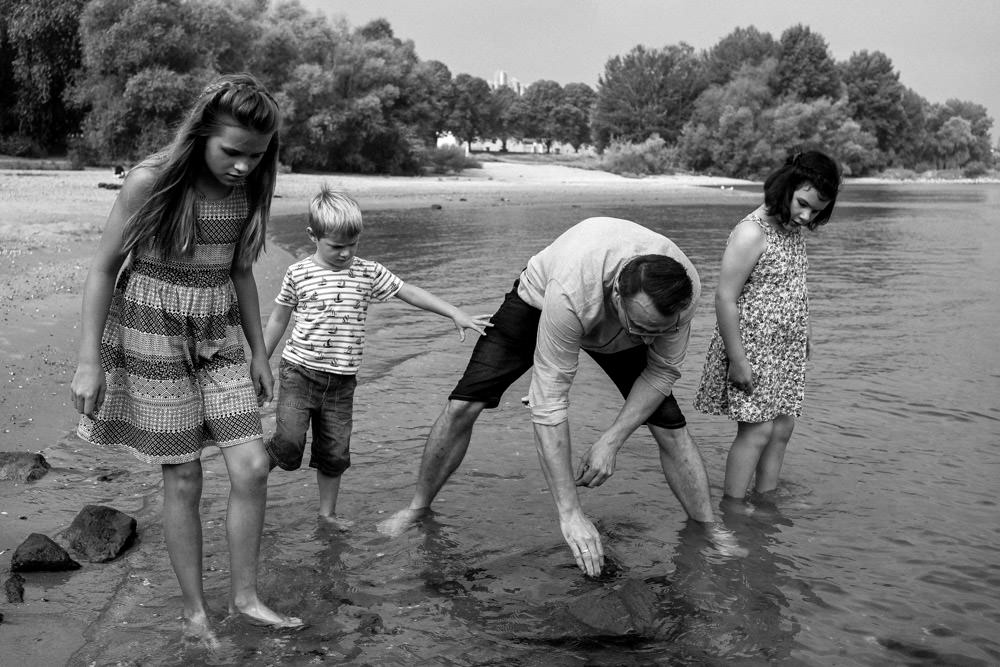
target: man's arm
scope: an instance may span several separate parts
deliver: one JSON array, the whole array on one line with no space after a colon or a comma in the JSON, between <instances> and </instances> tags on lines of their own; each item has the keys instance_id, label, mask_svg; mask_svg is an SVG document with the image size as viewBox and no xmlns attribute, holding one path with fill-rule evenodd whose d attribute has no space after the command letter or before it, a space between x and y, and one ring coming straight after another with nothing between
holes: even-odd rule
<instances>
[{"instance_id":1,"label":"man's arm","mask_svg":"<svg viewBox=\"0 0 1000 667\"><path fill-rule=\"evenodd\" d=\"M565 421L557 425L534 424L536 445L542 470L558 511L561 531L575 558L577 565L589 576L599 576L603 567L603 548L598 531L582 510L571 469L571 450L569 424Z\"/></svg>"}]
</instances>

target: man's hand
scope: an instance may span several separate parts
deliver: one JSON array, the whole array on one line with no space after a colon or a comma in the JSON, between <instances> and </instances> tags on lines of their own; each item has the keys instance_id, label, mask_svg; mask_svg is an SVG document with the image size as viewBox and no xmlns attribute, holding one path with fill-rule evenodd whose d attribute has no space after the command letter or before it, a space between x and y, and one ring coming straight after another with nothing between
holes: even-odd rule
<instances>
[{"instance_id":1,"label":"man's hand","mask_svg":"<svg viewBox=\"0 0 1000 667\"><path fill-rule=\"evenodd\" d=\"M590 520L581 512L576 512L560 518L560 527L565 540L569 546L578 566L589 576L594 577L601 575L604 562L603 546L598 531Z\"/></svg>"},{"instance_id":2,"label":"man's hand","mask_svg":"<svg viewBox=\"0 0 1000 667\"><path fill-rule=\"evenodd\" d=\"M576 486L585 486L592 488L599 486L614 474L616 462L617 447L602 438L592 445L581 458L576 471L575 482Z\"/></svg>"}]
</instances>

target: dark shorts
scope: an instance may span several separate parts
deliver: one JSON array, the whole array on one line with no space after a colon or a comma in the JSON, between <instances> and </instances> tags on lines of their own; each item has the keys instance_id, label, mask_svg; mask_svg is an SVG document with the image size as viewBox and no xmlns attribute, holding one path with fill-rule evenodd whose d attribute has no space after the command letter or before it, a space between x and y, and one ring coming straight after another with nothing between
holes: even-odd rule
<instances>
[{"instance_id":1,"label":"dark shorts","mask_svg":"<svg viewBox=\"0 0 1000 667\"><path fill-rule=\"evenodd\" d=\"M497 408L504 392L532 366L538 327L541 311L527 304L517 294L518 280L505 298L504 302L491 319L493 325L485 336L479 337L464 374L448 398L454 400L485 403L487 408ZM635 381L646 367L647 347L641 345L617 353L603 354L586 351L613 381L623 397L627 397ZM686 421L673 395L668 395L645 423L667 429L678 429L686 426Z\"/></svg>"},{"instance_id":2,"label":"dark shorts","mask_svg":"<svg viewBox=\"0 0 1000 667\"><path fill-rule=\"evenodd\" d=\"M276 432L264 445L273 462L283 470L295 470L301 466L304 452L307 432L311 422L312 440L309 466L328 476L338 477L351 465L349 448L353 422L353 400L357 376L334 374L307 368L281 359L279 366L279 391L276 415Z\"/></svg>"}]
</instances>

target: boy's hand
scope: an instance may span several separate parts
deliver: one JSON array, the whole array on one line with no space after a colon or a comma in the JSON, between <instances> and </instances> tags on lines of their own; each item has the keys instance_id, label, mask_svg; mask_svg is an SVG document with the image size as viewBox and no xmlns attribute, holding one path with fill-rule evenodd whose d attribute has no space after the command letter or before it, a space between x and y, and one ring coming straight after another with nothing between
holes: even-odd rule
<instances>
[{"instance_id":1,"label":"boy's hand","mask_svg":"<svg viewBox=\"0 0 1000 667\"><path fill-rule=\"evenodd\" d=\"M251 358L250 367L250 375L257 398L259 408L273 399L273 386L274 382L273 377L266 355L255 355Z\"/></svg>"},{"instance_id":2,"label":"boy's hand","mask_svg":"<svg viewBox=\"0 0 1000 667\"><path fill-rule=\"evenodd\" d=\"M493 314L486 314L474 316L469 315L463 311L460 311L452 318L459 333L461 342L465 342L466 336L465 330L468 329L475 331L481 335L486 335L486 328L494 325L489 321Z\"/></svg>"}]
</instances>

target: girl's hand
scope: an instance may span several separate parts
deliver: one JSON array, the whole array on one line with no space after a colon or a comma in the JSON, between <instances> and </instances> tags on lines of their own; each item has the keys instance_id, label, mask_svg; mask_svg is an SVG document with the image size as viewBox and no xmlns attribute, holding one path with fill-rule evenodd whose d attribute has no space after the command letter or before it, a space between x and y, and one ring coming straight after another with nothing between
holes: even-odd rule
<instances>
[{"instance_id":1,"label":"girl's hand","mask_svg":"<svg viewBox=\"0 0 1000 667\"><path fill-rule=\"evenodd\" d=\"M81 363L78 367L71 382L71 400L78 413L94 418L104 401L106 389L106 382L104 370L100 364L85 364Z\"/></svg>"},{"instance_id":2,"label":"girl's hand","mask_svg":"<svg viewBox=\"0 0 1000 667\"><path fill-rule=\"evenodd\" d=\"M465 330L470 329L482 335L486 335L486 328L494 325L489 321L492 316L491 314L484 314L475 316L471 316L463 311L459 311L452 319L459 332L460 339L463 343L466 338Z\"/></svg>"},{"instance_id":3,"label":"girl's hand","mask_svg":"<svg viewBox=\"0 0 1000 667\"><path fill-rule=\"evenodd\" d=\"M738 389L748 394L752 393L754 389L753 371L749 363L745 359L738 362L730 361L728 373L728 379L731 384Z\"/></svg>"},{"instance_id":4,"label":"girl's hand","mask_svg":"<svg viewBox=\"0 0 1000 667\"><path fill-rule=\"evenodd\" d=\"M257 398L259 408L273 399L273 387L274 381L268 360L266 355L255 355L251 358L250 367L250 375Z\"/></svg>"}]
</instances>

